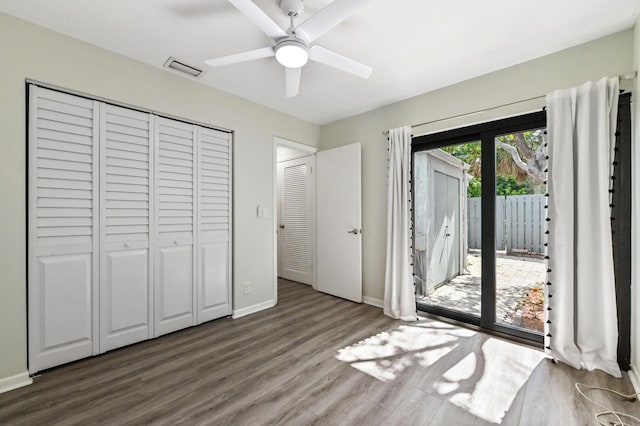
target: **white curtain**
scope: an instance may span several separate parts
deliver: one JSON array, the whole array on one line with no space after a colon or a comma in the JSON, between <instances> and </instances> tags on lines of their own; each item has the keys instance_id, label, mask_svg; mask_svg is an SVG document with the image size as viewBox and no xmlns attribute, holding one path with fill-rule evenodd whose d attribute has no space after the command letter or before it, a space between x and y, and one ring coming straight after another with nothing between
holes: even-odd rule
<instances>
[{"instance_id":1,"label":"white curtain","mask_svg":"<svg viewBox=\"0 0 640 426\"><path fill-rule=\"evenodd\" d=\"M388 180L386 268L384 299L384 313L390 317L407 321L417 321L417 316L412 264L411 193L411 126L389 130L389 157Z\"/></svg>"},{"instance_id":2,"label":"white curtain","mask_svg":"<svg viewBox=\"0 0 640 426\"><path fill-rule=\"evenodd\" d=\"M610 217L610 199L611 175L617 115L618 79L603 78L597 82L589 82L577 88L556 91L547 95L548 139L549 168L548 173L548 232L548 312L546 347L552 358L577 368L600 369L616 377L621 377L617 361L617 317Z\"/></svg>"}]
</instances>

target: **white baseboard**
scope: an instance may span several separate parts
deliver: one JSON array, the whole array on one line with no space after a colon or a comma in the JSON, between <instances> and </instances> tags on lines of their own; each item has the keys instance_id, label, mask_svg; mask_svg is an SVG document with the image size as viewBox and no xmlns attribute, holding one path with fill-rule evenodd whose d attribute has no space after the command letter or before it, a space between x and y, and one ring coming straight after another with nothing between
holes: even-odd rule
<instances>
[{"instance_id":1,"label":"white baseboard","mask_svg":"<svg viewBox=\"0 0 640 426\"><path fill-rule=\"evenodd\" d=\"M363 303L380 308L383 308L383 301L379 299L367 296L363 296Z\"/></svg>"},{"instance_id":2,"label":"white baseboard","mask_svg":"<svg viewBox=\"0 0 640 426\"><path fill-rule=\"evenodd\" d=\"M640 392L640 377L638 376L638 372L637 368L633 365L631 365L631 369L628 372L629 377L632 384L636 392Z\"/></svg>"},{"instance_id":3,"label":"white baseboard","mask_svg":"<svg viewBox=\"0 0 640 426\"><path fill-rule=\"evenodd\" d=\"M233 310L232 318L236 319L242 317L261 311L267 309L272 308L275 304L274 300L269 300L264 302L243 308Z\"/></svg>"},{"instance_id":4,"label":"white baseboard","mask_svg":"<svg viewBox=\"0 0 640 426\"><path fill-rule=\"evenodd\" d=\"M13 376L0 379L0 393L7 392L11 390L15 389L32 384L32 380L27 371Z\"/></svg>"}]
</instances>

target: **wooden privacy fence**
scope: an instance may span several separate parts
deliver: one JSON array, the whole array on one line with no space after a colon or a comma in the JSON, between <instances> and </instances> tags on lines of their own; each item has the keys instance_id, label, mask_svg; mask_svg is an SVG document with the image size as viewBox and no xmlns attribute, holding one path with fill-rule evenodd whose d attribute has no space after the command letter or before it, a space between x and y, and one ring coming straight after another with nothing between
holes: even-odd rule
<instances>
[{"instance_id":1,"label":"wooden privacy fence","mask_svg":"<svg viewBox=\"0 0 640 426\"><path fill-rule=\"evenodd\" d=\"M515 250L526 251L530 253L544 253L544 236L546 211L544 207L546 201L544 195L536 194L532 195L500 196L496 197L496 249L511 252ZM467 202L468 222L468 247L472 249L481 249L481 198L468 198Z\"/></svg>"}]
</instances>

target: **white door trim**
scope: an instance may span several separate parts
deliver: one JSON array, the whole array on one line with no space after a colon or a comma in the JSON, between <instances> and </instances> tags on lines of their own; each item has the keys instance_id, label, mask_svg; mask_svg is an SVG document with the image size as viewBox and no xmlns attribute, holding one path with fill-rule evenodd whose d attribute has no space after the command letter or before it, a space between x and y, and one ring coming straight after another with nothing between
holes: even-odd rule
<instances>
[{"instance_id":1,"label":"white door trim","mask_svg":"<svg viewBox=\"0 0 640 426\"><path fill-rule=\"evenodd\" d=\"M318 148L307 145L277 136L273 136L272 157L272 208L273 250L273 305L277 305L278 297L278 238L277 234L278 224L277 208L278 204L278 198L277 161L277 150L278 146L290 148L312 155L318 152ZM316 288L317 269L315 263L315 253L314 256L314 271L312 288ZM312 246L315 248L317 237L315 233L315 224L313 225L314 232ZM315 192L315 171L313 171L313 180L314 194ZM314 200L313 211L314 222L315 220L315 202Z\"/></svg>"}]
</instances>

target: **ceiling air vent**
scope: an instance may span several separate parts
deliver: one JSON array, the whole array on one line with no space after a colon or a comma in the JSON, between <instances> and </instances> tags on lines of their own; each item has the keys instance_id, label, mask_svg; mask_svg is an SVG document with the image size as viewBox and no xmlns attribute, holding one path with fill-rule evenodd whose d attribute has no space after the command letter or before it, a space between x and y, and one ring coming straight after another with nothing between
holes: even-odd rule
<instances>
[{"instance_id":1,"label":"ceiling air vent","mask_svg":"<svg viewBox=\"0 0 640 426\"><path fill-rule=\"evenodd\" d=\"M192 77L199 77L203 71L199 69L192 66L186 64L170 56L166 62L165 62L163 66L172 69L181 73L186 74Z\"/></svg>"}]
</instances>

